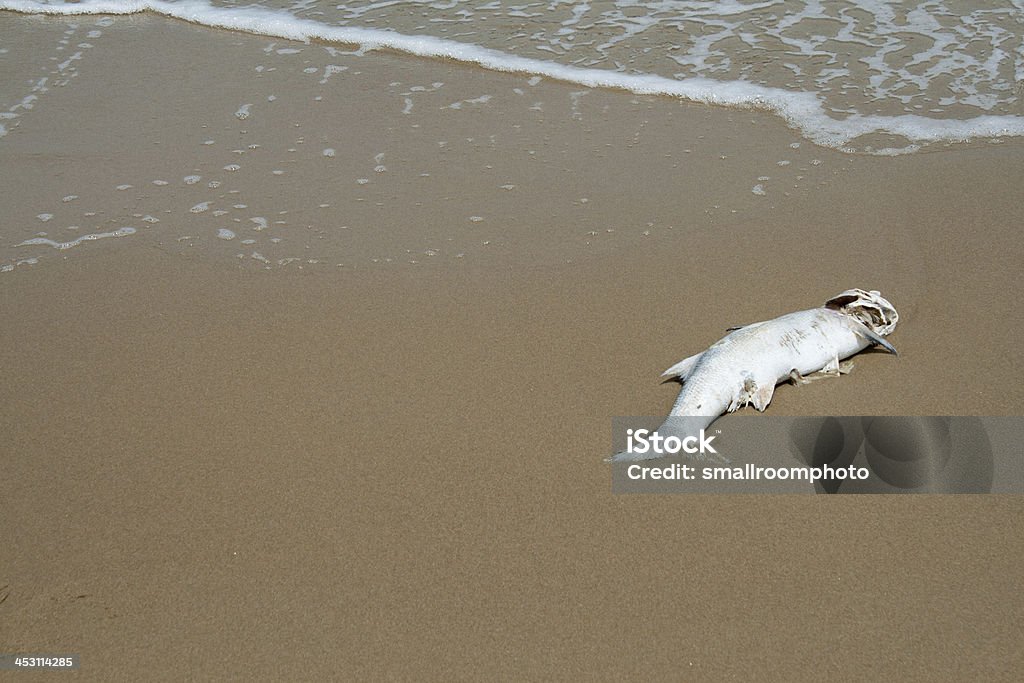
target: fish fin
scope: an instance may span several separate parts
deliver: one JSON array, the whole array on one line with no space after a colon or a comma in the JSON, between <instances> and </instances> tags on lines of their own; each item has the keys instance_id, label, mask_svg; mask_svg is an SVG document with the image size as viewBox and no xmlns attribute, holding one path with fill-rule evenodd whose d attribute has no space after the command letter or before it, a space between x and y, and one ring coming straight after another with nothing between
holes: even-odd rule
<instances>
[{"instance_id":1,"label":"fish fin","mask_svg":"<svg viewBox=\"0 0 1024 683\"><path fill-rule=\"evenodd\" d=\"M758 386L752 394L752 403L757 410L763 412L768 406L772 399L775 387L774 384L764 384Z\"/></svg>"},{"instance_id":2,"label":"fish fin","mask_svg":"<svg viewBox=\"0 0 1024 683\"><path fill-rule=\"evenodd\" d=\"M804 377L798 370L794 369L789 373L788 378L792 384L797 385L803 385L808 384L812 382L814 378L813 377Z\"/></svg>"},{"instance_id":3,"label":"fish fin","mask_svg":"<svg viewBox=\"0 0 1024 683\"><path fill-rule=\"evenodd\" d=\"M836 376L839 374L839 360L838 356L834 356L825 366L817 372L821 373L825 375Z\"/></svg>"},{"instance_id":4,"label":"fish fin","mask_svg":"<svg viewBox=\"0 0 1024 683\"><path fill-rule=\"evenodd\" d=\"M662 373L662 377L677 377L681 380L685 380L688 376L703 353L701 352L685 359L674 365Z\"/></svg>"},{"instance_id":5,"label":"fish fin","mask_svg":"<svg viewBox=\"0 0 1024 683\"><path fill-rule=\"evenodd\" d=\"M752 405L760 411L762 411L767 407L771 400L773 395L775 386L773 383L761 385L756 382L753 378L748 376L744 381L741 387L738 388L726 410L731 413L741 408L746 405Z\"/></svg>"},{"instance_id":6,"label":"fish fin","mask_svg":"<svg viewBox=\"0 0 1024 683\"><path fill-rule=\"evenodd\" d=\"M889 342L866 326L856 321L855 329L856 333L876 345L882 346L888 352L898 356L898 352Z\"/></svg>"},{"instance_id":7,"label":"fish fin","mask_svg":"<svg viewBox=\"0 0 1024 683\"><path fill-rule=\"evenodd\" d=\"M796 385L805 385L821 379L848 374L853 371L854 363L851 361L838 362L832 369L828 366L819 371L806 375L801 375L795 368L789 375L789 380Z\"/></svg>"}]
</instances>

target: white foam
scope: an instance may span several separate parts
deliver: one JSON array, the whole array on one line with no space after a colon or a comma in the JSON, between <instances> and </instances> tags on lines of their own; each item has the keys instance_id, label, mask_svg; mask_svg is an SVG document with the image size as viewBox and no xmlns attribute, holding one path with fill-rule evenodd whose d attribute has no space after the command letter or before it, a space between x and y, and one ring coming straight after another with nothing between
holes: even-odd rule
<instances>
[{"instance_id":1,"label":"white foam","mask_svg":"<svg viewBox=\"0 0 1024 683\"><path fill-rule=\"evenodd\" d=\"M917 114L887 115L852 113L840 119L827 109L821 94L761 85L743 80L716 80L703 76L673 78L660 75L583 67L505 53L491 48L425 35L407 35L387 30L325 24L277 10L255 7L218 7L204 0L87 0L83 2L50 4L28 0L0 0L0 8L30 14L82 15L87 14L131 14L147 11L208 26L307 42L311 40L360 45L360 51L385 48L425 57L440 57L471 63L493 70L534 74L527 82L535 86L544 76L589 87L622 89L639 94L671 96L702 103L765 110L777 114L807 138L819 144L845 150L851 141L861 136L876 133L901 136L915 144L872 151L881 155L912 152L922 143L1024 135L1024 115L983 115L957 119L935 119ZM922 11L910 11L898 21L889 17L893 11L885 3L872 3L871 12L884 47L865 60L877 81L879 73L886 83L888 47L898 32L909 28L933 39L934 45L913 58L927 61L949 49L947 34L933 30L934 17ZM701 75L730 67L723 60L729 57L713 53L711 42L701 48L699 37L690 36L694 43L676 62ZM826 40L851 40L871 46L846 21L834 38L814 36L814 40L803 40L784 34L773 34L795 53L818 57ZM618 27L625 32L595 49L606 50L657 23L651 15L632 18ZM770 6L768 2L752 5L736 2L716 4L709 12L715 21ZM986 107L986 98L970 91L971 84L962 87L962 103ZM986 64L975 64L958 52L960 71L985 74ZM914 84L913 62L894 75L902 83ZM929 67L929 73L947 71L958 64L941 59ZM788 27L814 15L807 10L778 23ZM1019 58L1014 68L1018 80L1024 79L1024 63ZM237 118L248 118L250 104L242 104L236 113ZM716 58L702 65L693 61L702 54ZM568 43L561 37L553 44L560 49L568 49ZM689 18L712 25L706 17ZM1000 56L994 49L988 62ZM960 26L970 26L970 16ZM824 78L835 78L831 71ZM716 33L715 40L725 39Z\"/></svg>"},{"instance_id":2,"label":"white foam","mask_svg":"<svg viewBox=\"0 0 1024 683\"><path fill-rule=\"evenodd\" d=\"M331 76L345 71L350 68L347 66L341 66L330 64L325 67L323 78L319 82L319 84L326 84Z\"/></svg>"},{"instance_id":3,"label":"white foam","mask_svg":"<svg viewBox=\"0 0 1024 683\"><path fill-rule=\"evenodd\" d=\"M33 257L18 260L14 263L10 263L0 266L0 272L12 272L16 267L24 265L37 265L40 259Z\"/></svg>"},{"instance_id":4,"label":"white foam","mask_svg":"<svg viewBox=\"0 0 1024 683\"><path fill-rule=\"evenodd\" d=\"M47 238L39 237L23 241L15 246L47 245L62 250L69 249L87 241L92 241L112 237L120 237L135 234L137 229L130 227L123 227L113 231L84 235L67 242L58 242Z\"/></svg>"},{"instance_id":5,"label":"white foam","mask_svg":"<svg viewBox=\"0 0 1024 683\"><path fill-rule=\"evenodd\" d=\"M488 94L486 94L475 98L467 99L452 103L453 104L448 105L448 108L457 110L461 109L464 104L486 104L491 100L493 96Z\"/></svg>"}]
</instances>

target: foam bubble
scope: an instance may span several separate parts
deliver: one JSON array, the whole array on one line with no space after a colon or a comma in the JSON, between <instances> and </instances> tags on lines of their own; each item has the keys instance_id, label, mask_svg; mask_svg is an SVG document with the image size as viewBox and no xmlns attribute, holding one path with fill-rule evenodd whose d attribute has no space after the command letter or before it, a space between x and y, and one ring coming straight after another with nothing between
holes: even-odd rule
<instances>
[{"instance_id":1,"label":"foam bubble","mask_svg":"<svg viewBox=\"0 0 1024 683\"><path fill-rule=\"evenodd\" d=\"M67 242L60 242L42 237L33 238L22 242L14 246L20 246L45 245L53 247L59 250L67 250L87 241L93 241L106 238L115 237L120 237L135 234L137 229L130 227L123 227L113 231L84 235Z\"/></svg>"},{"instance_id":2,"label":"foam bubble","mask_svg":"<svg viewBox=\"0 0 1024 683\"><path fill-rule=\"evenodd\" d=\"M33 257L18 260L13 263L11 263L0 265L0 272L12 272L16 267L24 265L37 265L40 259Z\"/></svg>"},{"instance_id":3,"label":"foam bubble","mask_svg":"<svg viewBox=\"0 0 1024 683\"><path fill-rule=\"evenodd\" d=\"M319 82L319 84L326 84L331 76L348 70L349 66L341 66L330 64L325 67L323 78Z\"/></svg>"}]
</instances>

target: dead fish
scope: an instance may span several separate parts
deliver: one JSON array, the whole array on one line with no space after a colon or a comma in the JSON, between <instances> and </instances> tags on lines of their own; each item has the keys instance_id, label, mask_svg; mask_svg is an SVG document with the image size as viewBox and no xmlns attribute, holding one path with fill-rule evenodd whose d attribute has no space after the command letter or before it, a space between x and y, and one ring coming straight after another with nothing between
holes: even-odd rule
<instances>
[{"instance_id":1,"label":"dead fish","mask_svg":"<svg viewBox=\"0 0 1024 683\"><path fill-rule=\"evenodd\" d=\"M665 424L673 423L667 431L694 434L707 427L723 414L750 404L762 412L771 402L776 385L787 380L800 384L808 381L805 376L820 373L836 375L847 370L840 362L870 346L877 345L894 354L897 350L883 338L893 331L898 321L898 311L877 291L850 289L827 300L822 307L791 313L777 318L740 327L709 347L706 351L686 358L664 372L663 376L679 379L684 384ZM612 461L648 459L661 456L656 453L639 454L627 451L613 456Z\"/></svg>"}]
</instances>

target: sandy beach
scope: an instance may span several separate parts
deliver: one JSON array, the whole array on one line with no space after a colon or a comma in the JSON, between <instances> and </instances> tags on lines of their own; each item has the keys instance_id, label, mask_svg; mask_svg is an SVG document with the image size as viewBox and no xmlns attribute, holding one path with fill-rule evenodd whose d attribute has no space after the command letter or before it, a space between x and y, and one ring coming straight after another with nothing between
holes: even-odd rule
<instances>
[{"instance_id":1,"label":"sandy beach","mask_svg":"<svg viewBox=\"0 0 1024 683\"><path fill-rule=\"evenodd\" d=\"M851 375L802 387L780 386L768 411L780 415L1015 415L1024 396L1019 382L1020 185L1024 156L1021 139L970 143L897 158L853 155L815 146L767 113L701 106L384 52L361 56L142 15L118 18L17 117L0 140L0 312L2 498L0 504L0 652L78 652L85 680L473 679L1016 680L1022 667L1022 499L1011 496L614 496L606 462L613 416L665 414L679 386L659 383L660 371L720 338L725 328L805 308L851 286L880 290L898 307L902 321L891 339L901 356L863 353ZM3 111L14 107L71 23L78 42L101 18L49 19L0 14L0 34L17 41L0 84ZM136 231L57 249L35 238L62 243L128 226Z\"/></svg>"}]
</instances>

